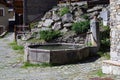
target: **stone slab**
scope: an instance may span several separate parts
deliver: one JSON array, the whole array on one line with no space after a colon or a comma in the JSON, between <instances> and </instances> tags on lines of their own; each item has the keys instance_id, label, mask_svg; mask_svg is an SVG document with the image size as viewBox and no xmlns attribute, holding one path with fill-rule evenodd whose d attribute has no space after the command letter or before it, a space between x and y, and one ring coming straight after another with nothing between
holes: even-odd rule
<instances>
[{"instance_id":1,"label":"stone slab","mask_svg":"<svg viewBox=\"0 0 120 80\"><path fill-rule=\"evenodd\" d=\"M119 61L105 60L104 62L103 60L102 68L102 72L106 74L120 75L120 62Z\"/></svg>"}]
</instances>

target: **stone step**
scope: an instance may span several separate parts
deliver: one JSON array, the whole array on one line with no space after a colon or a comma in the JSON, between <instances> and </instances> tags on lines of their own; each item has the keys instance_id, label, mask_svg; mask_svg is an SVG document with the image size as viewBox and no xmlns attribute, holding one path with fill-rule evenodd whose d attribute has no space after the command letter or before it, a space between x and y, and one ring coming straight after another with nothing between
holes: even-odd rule
<instances>
[{"instance_id":1,"label":"stone step","mask_svg":"<svg viewBox=\"0 0 120 80\"><path fill-rule=\"evenodd\" d=\"M102 72L106 74L109 74L120 75L120 61L115 61L109 60L105 60L104 62L103 60L102 67Z\"/></svg>"}]
</instances>

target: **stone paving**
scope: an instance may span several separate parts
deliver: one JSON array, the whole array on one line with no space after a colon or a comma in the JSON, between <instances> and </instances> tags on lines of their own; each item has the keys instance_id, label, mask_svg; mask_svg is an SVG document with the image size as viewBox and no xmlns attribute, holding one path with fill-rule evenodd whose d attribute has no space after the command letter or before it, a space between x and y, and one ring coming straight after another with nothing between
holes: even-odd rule
<instances>
[{"instance_id":1,"label":"stone paving","mask_svg":"<svg viewBox=\"0 0 120 80\"><path fill-rule=\"evenodd\" d=\"M90 80L88 79L94 76L89 75L93 72L101 68L102 64L101 66L102 58L97 58L99 59L94 58L93 60L93 58L77 64L65 65L50 67L40 68L42 67L37 67L21 68L22 64L23 66L23 61L22 63L21 59L23 56L22 54L18 54L14 51L11 48L8 44L13 41L12 39L14 38L14 34L10 33L12 34L8 34L5 38L0 39L0 80ZM117 75L115 80L120 80L120 77L118 76Z\"/></svg>"}]
</instances>

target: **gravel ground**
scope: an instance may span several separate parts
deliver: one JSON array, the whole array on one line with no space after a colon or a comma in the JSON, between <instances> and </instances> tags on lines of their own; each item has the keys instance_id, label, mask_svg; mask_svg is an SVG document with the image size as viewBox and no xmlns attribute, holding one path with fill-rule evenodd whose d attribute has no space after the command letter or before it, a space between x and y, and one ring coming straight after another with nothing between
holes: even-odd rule
<instances>
[{"instance_id":1,"label":"gravel ground","mask_svg":"<svg viewBox=\"0 0 120 80\"><path fill-rule=\"evenodd\" d=\"M49 67L44 67L46 68L40 67L35 67L23 68L21 67L23 64L22 60L21 60L23 56L22 54L18 54L13 50L11 48L8 44L13 41L14 37L14 35L13 33L9 33L5 38L0 39L0 80L88 80L93 77L97 77L96 72L97 71L100 69L101 69L101 63L104 58L105 57L97 58L99 57L90 58L83 62L81 62L77 64L64 65ZM111 77L115 80L120 80L120 76L107 75L104 77L108 76L106 77Z\"/></svg>"}]
</instances>

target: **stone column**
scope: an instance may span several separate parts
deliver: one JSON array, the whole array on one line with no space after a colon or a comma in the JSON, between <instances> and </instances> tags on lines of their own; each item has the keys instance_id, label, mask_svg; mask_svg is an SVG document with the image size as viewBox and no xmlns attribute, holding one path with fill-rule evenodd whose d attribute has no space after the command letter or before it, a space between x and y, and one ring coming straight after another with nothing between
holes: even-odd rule
<instances>
[{"instance_id":1,"label":"stone column","mask_svg":"<svg viewBox=\"0 0 120 80\"><path fill-rule=\"evenodd\" d=\"M97 16L94 16L92 20L90 22L90 31L92 32L91 39L92 46L96 46L99 50L100 44L100 42L99 35L100 37L99 32L99 22L97 18Z\"/></svg>"},{"instance_id":2,"label":"stone column","mask_svg":"<svg viewBox=\"0 0 120 80\"><path fill-rule=\"evenodd\" d=\"M110 0L110 26L111 30L110 35L111 41L110 56L111 58L109 59L111 60L103 61L103 65L102 69L103 73L113 74L118 75L120 75L120 0Z\"/></svg>"},{"instance_id":3,"label":"stone column","mask_svg":"<svg viewBox=\"0 0 120 80\"><path fill-rule=\"evenodd\" d=\"M111 0L111 4L110 8L111 12L110 16L111 20L110 19L111 22L111 26L110 24L111 30L111 50L110 54L111 56L111 60L120 61L120 0Z\"/></svg>"}]
</instances>

